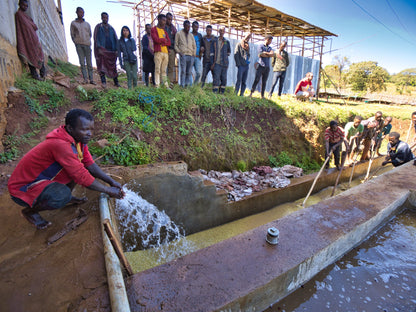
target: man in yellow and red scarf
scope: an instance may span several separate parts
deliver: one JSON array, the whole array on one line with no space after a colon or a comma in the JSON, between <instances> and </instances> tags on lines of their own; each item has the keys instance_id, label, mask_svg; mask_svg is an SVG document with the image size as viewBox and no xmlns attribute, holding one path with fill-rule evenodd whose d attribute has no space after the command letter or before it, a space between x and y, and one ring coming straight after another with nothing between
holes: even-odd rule
<instances>
[{"instance_id":1,"label":"man in yellow and red scarf","mask_svg":"<svg viewBox=\"0 0 416 312\"><path fill-rule=\"evenodd\" d=\"M112 197L117 198L125 197L121 185L103 172L93 160L87 145L91 137L94 124L92 115L86 111L79 109L73 109L66 114L65 125L54 130L47 135L45 140L28 152L20 161L9 179L8 186L9 192L13 200L19 205L24 207L22 214L27 220L39 229L43 229L52 224L40 216L39 212L45 210L52 210L61 208L70 203L81 203L87 200L86 198L77 198L72 195L72 190L76 183L93 190L106 193ZM97 178L109 184L109 186L100 183Z\"/></svg>"}]
</instances>

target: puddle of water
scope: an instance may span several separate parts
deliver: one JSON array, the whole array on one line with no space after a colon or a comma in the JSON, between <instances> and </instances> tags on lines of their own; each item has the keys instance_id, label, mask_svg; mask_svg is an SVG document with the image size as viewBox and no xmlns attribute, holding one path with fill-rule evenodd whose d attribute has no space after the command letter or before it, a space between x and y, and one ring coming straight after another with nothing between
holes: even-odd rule
<instances>
[{"instance_id":1,"label":"puddle of water","mask_svg":"<svg viewBox=\"0 0 416 312\"><path fill-rule=\"evenodd\" d=\"M404 311L416 311L416 247L415 243L416 235L416 210L406 210L401 214L397 216L362 244L347 254L341 259L316 275L312 280L270 308L265 311L269 312L284 311L288 312L309 311Z\"/></svg>"},{"instance_id":2,"label":"puddle of water","mask_svg":"<svg viewBox=\"0 0 416 312\"><path fill-rule=\"evenodd\" d=\"M285 203L258 214L252 215L226 224L193 234L186 236L186 239L176 240L176 245L170 244L163 245L163 249L154 249L140 250L132 252L126 252L125 254L132 268L136 272L143 271L156 266L170 261L175 258L172 254L183 256L195 251L212 245L250 230L268 223L272 220L279 219L302 208L304 197L294 202ZM331 196L333 186L326 188L315 194L309 197L305 207L313 205ZM343 183L338 185L335 194L336 195L348 189L348 183ZM361 180L359 178L352 181L350 188L361 184ZM387 167L379 171L380 174L391 169Z\"/></svg>"}]
</instances>

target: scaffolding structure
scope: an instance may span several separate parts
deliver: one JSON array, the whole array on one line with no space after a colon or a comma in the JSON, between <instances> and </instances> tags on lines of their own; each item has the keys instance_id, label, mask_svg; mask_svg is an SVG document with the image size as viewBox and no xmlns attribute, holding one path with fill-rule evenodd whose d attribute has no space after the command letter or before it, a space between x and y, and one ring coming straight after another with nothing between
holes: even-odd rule
<instances>
[{"instance_id":1,"label":"scaffolding structure","mask_svg":"<svg viewBox=\"0 0 416 312\"><path fill-rule=\"evenodd\" d=\"M257 44L264 41L264 36L269 34L276 38L272 43L273 48L277 48L283 39L287 41L287 51L292 54L320 60L321 64L326 40L336 35L328 31L295 17L291 16L253 0L142 0L138 2L134 2L123 0L116 0L126 6L130 6L135 12L138 50L141 56L142 49L140 40L145 33L145 24L157 25L157 15L161 13L165 14L169 12L173 14L173 23L178 30L182 29L183 22L188 19L192 23L195 19L199 24L199 32L204 33L207 25L212 25L214 35L218 34L218 29L222 26L226 27L226 36L231 39L237 39L244 38L248 33L252 34L251 42Z\"/></svg>"}]
</instances>

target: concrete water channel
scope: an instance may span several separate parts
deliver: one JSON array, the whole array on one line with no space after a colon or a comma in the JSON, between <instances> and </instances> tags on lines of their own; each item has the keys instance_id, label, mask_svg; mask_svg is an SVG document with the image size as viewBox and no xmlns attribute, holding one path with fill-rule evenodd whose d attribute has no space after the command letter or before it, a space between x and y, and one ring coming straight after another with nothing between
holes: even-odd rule
<instances>
[{"instance_id":1,"label":"concrete water channel","mask_svg":"<svg viewBox=\"0 0 416 312\"><path fill-rule=\"evenodd\" d=\"M366 237L382 225L406 203L416 205L414 197L416 168L409 163L333 197L289 214L282 212L282 217L275 218L271 213L269 222L255 227L199 250L155 267L150 264L135 264L134 255L127 254L137 273L126 280L128 298L132 311L263 311L304 284L319 272L337 260L354 247L364 241ZM255 194L239 202L228 203L224 194L216 194L214 185L206 185L197 177L187 176L163 175L134 181L140 185L140 195L165 211L178 224L182 224L190 235L271 209L279 204L296 200L306 195L314 178L314 174L295 179L284 189L270 189ZM332 170L323 175L315 186L315 193L334 183L338 172ZM267 232L273 226L280 231L279 244L269 245L265 240ZM355 176L365 175L367 163L356 167ZM350 173L350 168L342 174L341 181L348 181ZM382 160L376 159L372 168L378 168Z\"/></svg>"}]
</instances>

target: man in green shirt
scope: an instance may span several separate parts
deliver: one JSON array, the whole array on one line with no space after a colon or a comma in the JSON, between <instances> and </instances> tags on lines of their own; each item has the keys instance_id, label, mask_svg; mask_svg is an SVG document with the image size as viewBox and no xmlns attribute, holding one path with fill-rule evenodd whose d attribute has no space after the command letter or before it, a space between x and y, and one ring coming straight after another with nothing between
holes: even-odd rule
<instances>
[{"instance_id":1,"label":"man in green shirt","mask_svg":"<svg viewBox=\"0 0 416 312\"><path fill-rule=\"evenodd\" d=\"M352 122L348 122L345 126L344 133L345 131L345 138L348 142L350 146L349 150L347 154L347 163L351 163L353 160L351 156L353 151L357 153L359 152L358 150L362 134L364 130L364 126L360 122L364 119L360 116L355 116L354 120ZM354 142L356 146L354 150Z\"/></svg>"}]
</instances>

